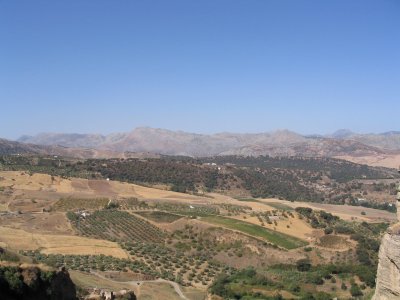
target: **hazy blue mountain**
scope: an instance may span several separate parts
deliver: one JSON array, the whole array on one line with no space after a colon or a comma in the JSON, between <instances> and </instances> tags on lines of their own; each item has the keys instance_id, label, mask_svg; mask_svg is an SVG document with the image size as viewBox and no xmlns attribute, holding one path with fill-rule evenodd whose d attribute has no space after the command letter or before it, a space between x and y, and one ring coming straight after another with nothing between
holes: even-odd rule
<instances>
[{"instance_id":1,"label":"hazy blue mountain","mask_svg":"<svg viewBox=\"0 0 400 300\"><path fill-rule=\"evenodd\" d=\"M400 134L396 132L381 134L357 134L345 129L340 130L329 136L304 136L288 130L281 130L270 132L246 134L238 133L199 134L180 131L174 131L156 128L141 127L125 133L116 133L108 135L91 134L42 133L35 136L23 136L18 141L37 145L58 146L77 148L89 148L104 151L110 151L115 153L132 152L148 152L169 155L203 156L226 155L302 155L306 156L371 155L382 153L387 150L400 150Z\"/></svg>"}]
</instances>

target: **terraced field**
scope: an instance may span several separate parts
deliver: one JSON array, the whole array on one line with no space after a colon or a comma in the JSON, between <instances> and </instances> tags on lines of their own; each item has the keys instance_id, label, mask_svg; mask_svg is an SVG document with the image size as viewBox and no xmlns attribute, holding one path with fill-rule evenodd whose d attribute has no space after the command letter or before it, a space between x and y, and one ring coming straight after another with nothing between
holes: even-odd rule
<instances>
[{"instance_id":1,"label":"terraced field","mask_svg":"<svg viewBox=\"0 0 400 300\"><path fill-rule=\"evenodd\" d=\"M92 214L84 218L74 213L70 212L67 215L73 225L81 234L85 236L114 241L132 241L153 242L155 243L163 241L164 233L157 227L148 222L125 211L111 210L104 210L96 211Z\"/></svg>"}]
</instances>

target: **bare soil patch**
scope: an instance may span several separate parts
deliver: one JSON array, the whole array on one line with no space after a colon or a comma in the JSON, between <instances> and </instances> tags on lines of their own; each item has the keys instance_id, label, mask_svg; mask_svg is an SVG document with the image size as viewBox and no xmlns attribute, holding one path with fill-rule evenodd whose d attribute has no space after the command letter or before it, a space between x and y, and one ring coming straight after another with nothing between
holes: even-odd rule
<instances>
[{"instance_id":1,"label":"bare soil patch","mask_svg":"<svg viewBox=\"0 0 400 300\"><path fill-rule=\"evenodd\" d=\"M348 241L348 237L335 235L325 235L318 239L319 240L317 244L318 246L330 249L341 250L346 250L350 249L353 245Z\"/></svg>"},{"instance_id":2,"label":"bare soil patch","mask_svg":"<svg viewBox=\"0 0 400 300\"><path fill-rule=\"evenodd\" d=\"M93 190L95 194L107 195L111 197L116 196L117 194L113 189L108 180L88 180L88 184L89 188Z\"/></svg>"},{"instance_id":3,"label":"bare soil patch","mask_svg":"<svg viewBox=\"0 0 400 300\"><path fill-rule=\"evenodd\" d=\"M107 241L88 238L76 236L64 235L45 234L31 233L24 230L5 227L1 225L0 230L0 244L5 245L8 249L17 250L32 250L41 249L42 252L48 254L65 254L88 255L99 254L110 255L119 258L127 258L128 256L125 251L121 249L117 243Z\"/></svg>"}]
</instances>

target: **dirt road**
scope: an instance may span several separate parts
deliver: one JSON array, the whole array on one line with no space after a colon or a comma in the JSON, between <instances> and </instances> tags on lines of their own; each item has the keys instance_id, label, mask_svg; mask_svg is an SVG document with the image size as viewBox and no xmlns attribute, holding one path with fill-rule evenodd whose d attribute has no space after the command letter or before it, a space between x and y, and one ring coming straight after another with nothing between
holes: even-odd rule
<instances>
[{"instance_id":1,"label":"dirt road","mask_svg":"<svg viewBox=\"0 0 400 300\"><path fill-rule=\"evenodd\" d=\"M103 279L106 280L116 283L132 284L136 287L141 284L150 282L157 283L165 283L169 284L173 287L175 291L181 298L185 300L189 300L183 293L179 285L175 282L162 279L151 280L139 281L116 281L106 277L96 272L92 271L91 270L91 274Z\"/></svg>"}]
</instances>

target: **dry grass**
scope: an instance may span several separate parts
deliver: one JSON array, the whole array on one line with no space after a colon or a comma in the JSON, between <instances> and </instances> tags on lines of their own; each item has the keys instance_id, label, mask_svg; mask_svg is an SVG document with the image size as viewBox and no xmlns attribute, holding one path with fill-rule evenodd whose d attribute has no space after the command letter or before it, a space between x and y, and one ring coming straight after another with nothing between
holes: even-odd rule
<instances>
[{"instance_id":1,"label":"dry grass","mask_svg":"<svg viewBox=\"0 0 400 300\"><path fill-rule=\"evenodd\" d=\"M103 289L107 289L117 291L124 289L134 290L135 294L137 293L137 289L132 284L120 283L105 279L99 277L92 274L71 270L69 271L72 281L78 286L84 288L96 288L100 287Z\"/></svg>"},{"instance_id":2,"label":"dry grass","mask_svg":"<svg viewBox=\"0 0 400 300\"><path fill-rule=\"evenodd\" d=\"M360 164L364 164L372 166L379 166L391 168L395 168L397 169L400 165L400 154L384 154L382 155L358 156L337 156L336 158L347 160L356 163Z\"/></svg>"},{"instance_id":3,"label":"dry grass","mask_svg":"<svg viewBox=\"0 0 400 300\"><path fill-rule=\"evenodd\" d=\"M182 298L176 293L174 289L170 284L164 283L158 283L148 282L150 283L145 283L140 286L139 296L138 298L142 300L156 300L160 299L177 300L182 300Z\"/></svg>"},{"instance_id":4,"label":"dry grass","mask_svg":"<svg viewBox=\"0 0 400 300\"><path fill-rule=\"evenodd\" d=\"M26 213L18 215L12 215L4 216L0 217L0 226L13 227L11 228L26 230L24 231L31 232L41 234L52 234L73 235L74 232L69 222L66 217L63 213L55 212L50 213Z\"/></svg>"},{"instance_id":5,"label":"dry grass","mask_svg":"<svg viewBox=\"0 0 400 300\"><path fill-rule=\"evenodd\" d=\"M68 197L68 196L75 197L79 196L94 197L119 197L123 198L136 197L144 199L159 199L197 202L205 204L208 198L185 194L159 189L141 186L139 185L115 181L99 180L90 180L79 178L64 179L56 176L52 177L51 175L34 173L32 176L25 172L21 171L1 171L0 176L5 179L0 181L0 187L13 187L14 190L18 190L26 192L33 191L52 192L59 196Z\"/></svg>"},{"instance_id":6,"label":"dry grass","mask_svg":"<svg viewBox=\"0 0 400 300\"><path fill-rule=\"evenodd\" d=\"M60 235L44 234L30 233L24 230L5 227L0 227L0 243L10 249L15 250L32 250L41 249L42 252L48 254L69 254L82 255L99 254L110 255L119 258L126 258L129 256L121 249L117 243L101 240L87 238L78 236Z\"/></svg>"},{"instance_id":7,"label":"dry grass","mask_svg":"<svg viewBox=\"0 0 400 300\"><path fill-rule=\"evenodd\" d=\"M264 222L264 227L282 233L306 240L309 240L310 237L313 236L314 229L306 222L302 220L296 216L293 218L291 217L287 218L283 218L277 221L277 225L273 224L269 224L266 222ZM253 217L247 216L245 220L242 215L238 216L234 216L233 218L255 224L260 226L260 222L257 217Z\"/></svg>"},{"instance_id":8,"label":"dry grass","mask_svg":"<svg viewBox=\"0 0 400 300\"><path fill-rule=\"evenodd\" d=\"M96 288L100 287L107 290L118 291L124 289L133 290L140 300L159 300L163 299L174 300L182 300L170 284L161 282L142 282L138 285L130 282L118 282L104 278L101 278L93 274L90 274L77 271L70 271L70 275L73 282L78 286L84 288ZM185 288L184 292L188 299L193 300L204 300L205 293L193 288Z\"/></svg>"},{"instance_id":9,"label":"dry grass","mask_svg":"<svg viewBox=\"0 0 400 300\"><path fill-rule=\"evenodd\" d=\"M346 236L330 235L323 235L319 240L318 246L332 250L347 250L353 247L355 247L355 243L350 242Z\"/></svg>"},{"instance_id":10,"label":"dry grass","mask_svg":"<svg viewBox=\"0 0 400 300\"><path fill-rule=\"evenodd\" d=\"M270 202L275 202L279 201L286 205L294 208L299 207L309 207L313 209L320 210L324 210L335 215L336 215L345 220L354 220L372 222L391 222L396 220L396 215L387 211L369 208L358 206L342 205L326 204L306 202L292 202L284 200L270 199L261 199L261 201L267 204ZM365 216L360 215L362 211L366 212Z\"/></svg>"}]
</instances>

